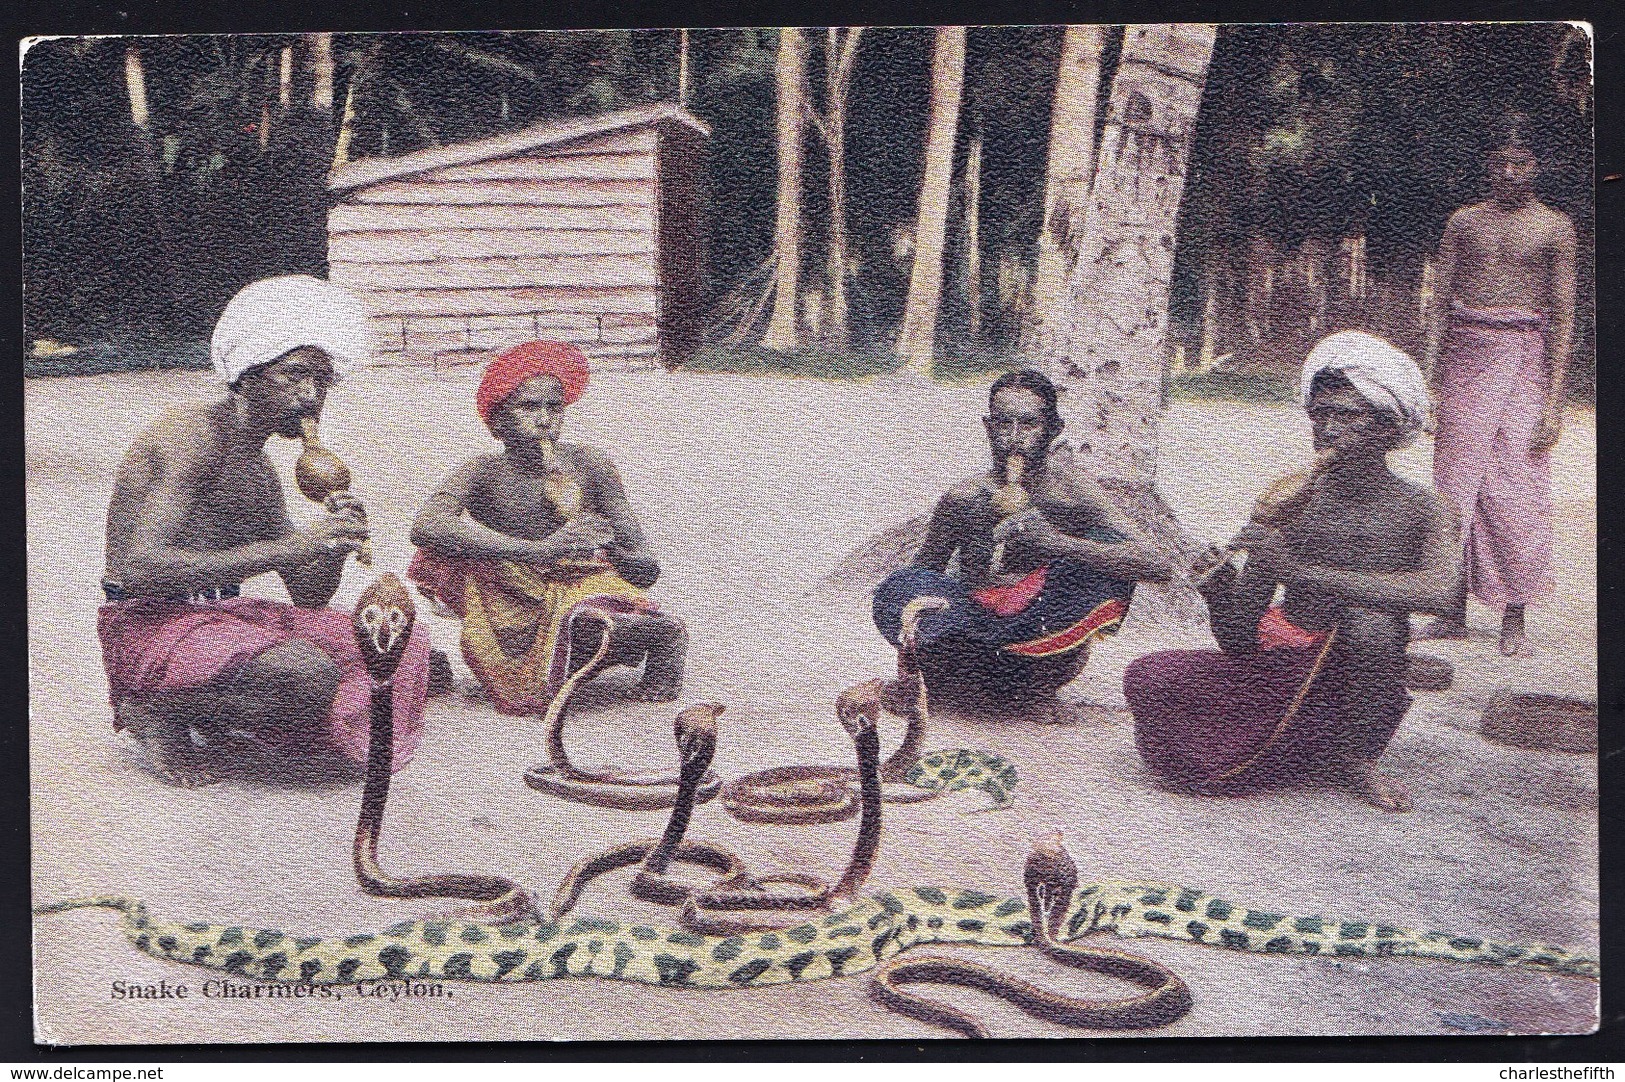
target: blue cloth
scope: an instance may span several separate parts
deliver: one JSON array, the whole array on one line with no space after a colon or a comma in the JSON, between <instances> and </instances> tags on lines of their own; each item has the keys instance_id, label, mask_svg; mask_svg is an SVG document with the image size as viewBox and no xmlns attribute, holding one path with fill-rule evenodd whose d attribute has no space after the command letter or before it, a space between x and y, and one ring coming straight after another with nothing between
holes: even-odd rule
<instances>
[{"instance_id":1,"label":"blue cloth","mask_svg":"<svg viewBox=\"0 0 1625 1082\"><path fill-rule=\"evenodd\" d=\"M895 646L900 639L902 611L911 600L923 596L939 596L949 600L949 608L923 613L919 625L919 640L922 651L938 640L953 638L995 649L1036 640L1063 632L1091 616L1102 604L1114 600L1127 607L1135 583L1114 579L1075 560L1065 559L1050 562L1041 592L1022 612L1002 617L976 602L962 583L944 574L922 567L907 567L892 574L877 587L871 608L877 629ZM1121 541L1122 534L1099 528L1089 533L1092 540Z\"/></svg>"}]
</instances>

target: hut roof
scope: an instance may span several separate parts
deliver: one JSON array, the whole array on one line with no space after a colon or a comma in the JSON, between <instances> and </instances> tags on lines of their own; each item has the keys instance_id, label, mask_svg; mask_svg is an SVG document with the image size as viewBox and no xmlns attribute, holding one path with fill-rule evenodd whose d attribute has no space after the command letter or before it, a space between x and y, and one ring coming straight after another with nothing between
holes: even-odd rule
<instances>
[{"instance_id":1,"label":"hut roof","mask_svg":"<svg viewBox=\"0 0 1625 1082\"><path fill-rule=\"evenodd\" d=\"M659 104L602 114L547 122L481 139L419 150L395 157L364 159L335 168L328 178L328 189L341 191L440 168L488 160L652 124L679 123L709 137L710 126L677 105Z\"/></svg>"}]
</instances>

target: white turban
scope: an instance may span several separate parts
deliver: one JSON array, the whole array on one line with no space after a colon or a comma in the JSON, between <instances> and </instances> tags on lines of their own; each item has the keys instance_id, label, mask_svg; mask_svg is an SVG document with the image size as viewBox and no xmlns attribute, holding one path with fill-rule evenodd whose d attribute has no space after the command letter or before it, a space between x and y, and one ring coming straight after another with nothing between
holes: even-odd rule
<instances>
[{"instance_id":1,"label":"white turban","mask_svg":"<svg viewBox=\"0 0 1625 1082\"><path fill-rule=\"evenodd\" d=\"M1309 352L1301 373L1300 392L1303 405L1307 408L1314 379L1321 372L1338 373L1347 379L1357 392L1375 407L1395 417L1409 441L1428 426L1431 401L1425 379L1413 358L1382 338L1361 331L1340 331L1323 338Z\"/></svg>"},{"instance_id":2,"label":"white turban","mask_svg":"<svg viewBox=\"0 0 1625 1082\"><path fill-rule=\"evenodd\" d=\"M216 375L230 385L248 370L270 362L295 349L306 346L321 348L332 360L337 376L368 361L372 347L369 315L351 294L329 282L301 274L263 279L241 289L229 303L215 326L211 343L211 362Z\"/></svg>"}]
</instances>

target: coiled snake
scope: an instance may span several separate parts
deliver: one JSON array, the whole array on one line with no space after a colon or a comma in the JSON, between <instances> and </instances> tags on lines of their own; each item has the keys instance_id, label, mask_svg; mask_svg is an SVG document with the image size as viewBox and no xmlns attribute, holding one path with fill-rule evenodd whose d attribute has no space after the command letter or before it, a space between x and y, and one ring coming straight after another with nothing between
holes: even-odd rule
<instances>
[{"instance_id":1,"label":"coiled snake","mask_svg":"<svg viewBox=\"0 0 1625 1082\"><path fill-rule=\"evenodd\" d=\"M838 719L853 741L857 755L862 809L852 854L840 879L833 885L806 873L786 873L763 877L748 875L737 855L715 843L683 841L696 793L716 748L716 719L723 709L714 703L684 710L677 718L675 733L681 759L678 801L661 840L626 844L581 862L564 877L549 913L556 922L573 908L590 881L612 869L641 864L631 883L632 893L651 902L682 906L682 925L693 932L724 935L772 931L852 903L866 882L878 850L881 833L881 793L878 769L877 699L843 696L838 702ZM698 864L712 869L719 877L709 888L695 889L668 876L668 866L674 861Z\"/></svg>"},{"instance_id":2,"label":"coiled snake","mask_svg":"<svg viewBox=\"0 0 1625 1082\"><path fill-rule=\"evenodd\" d=\"M570 700L577 687L601 668L609 653L614 626L610 616L588 608L576 614L571 621L589 620L600 624L599 644L585 664L567 677L550 700L544 719L549 761L529 768L523 779L532 788L561 798L604 807L628 810L652 810L673 807L677 798L677 778L665 775L639 775L617 770L591 771L580 769L570 760L563 742L563 730ZM716 797L722 782L708 773L700 782L695 797L701 804Z\"/></svg>"},{"instance_id":3,"label":"coiled snake","mask_svg":"<svg viewBox=\"0 0 1625 1082\"><path fill-rule=\"evenodd\" d=\"M942 597L924 596L910 600L902 612L895 681L871 680L843 691L835 703L838 719L859 711L871 714L877 723L882 711L904 718L905 730L901 744L878 768L882 800L887 803L911 803L934 799L954 789L980 789L992 796L994 809L1007 808L1017 779L1014 767L998 756L966 749L941 750L922 757L918 751L929 717L929 696L916 654L920 619L924 614L950 605ZM721 788L721 802L730 815L745 822L788 824L817 824L841 821L858 813L862 797L858 772L852 768L796 764L771 768L735 779Z\"/></svg>"},{"instance_id":4,"label":"coiled snake","mask_svg":"<svg viewBox=\"0 0 1625 1082\"><path fill-rule=\"evenodd\" d=\"M902 992L901 986L929 979L984 987L1062 1025L1158 1026L1182 1015L1190 1007L1184 984L1156 964L1117 951L1085 951L1067 944L1108 932L1124 937L1153 936L1254 953L1324 955L1331 958L1420 957L1594 978L1600 974L1596 959L1546 944L1512 944L1438 932L1418 932L1368 920L1291 916L1233 904L1195 888L1109 879L1077 888L1071 862L1052 840L1027 861L1027 901L999 897L981 890L930 886L881 891L785 927L727 936L598 917L537 920L528 913L528 898L509 882L494 877L430 877L399 881L376 870L376 834L386 792L388 755L381 793L374 793L372 763L357 841L357 874L369 892L399 897L464 896L486 904L516 902L512 895L486 896L489 885L503 884L526 901L488 919L423 919L398 923L380 932L324 937L219 923L174 921L154 916L140 900L122 896L95 896L40 905L38 916L97 906L121 912L124 934L136 948L156 958L218 970L249 979L329 985L406 978L498 982L594 977L711 990L804 982L869 972L918 945L1037 946L1056 961L1079 964L1146 986L1149 992L1133 999L1104 1004L1057 995L952 959L907 958L877 973L873 991L878 1000L958 1032L977 1033L980 1027L961 1012ZM397 660L406 638L388 612L393 589L406 592L388 576L362 597L356 630ZM680 842L686 823L667 825L674 860L699 855L698 843ZM743 874L737 860L720 859L714 869L725 879ZM369 619L362 618L369 601L378 607Z\"/></svg>"}]
</instances>

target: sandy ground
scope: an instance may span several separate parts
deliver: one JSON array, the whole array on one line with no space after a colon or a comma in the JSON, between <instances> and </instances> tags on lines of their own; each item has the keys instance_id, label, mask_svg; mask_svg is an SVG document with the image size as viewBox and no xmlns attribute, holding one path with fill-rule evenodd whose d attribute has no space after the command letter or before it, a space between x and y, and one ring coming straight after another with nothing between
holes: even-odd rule
<instances>
[{"instance_id":1,"label":"sandy ground","mask_svg":"<svg viewBox=\"0 0 1625 1082\"><path fill-rule=\"evenodd\" d=\"M1500 660L1488 637L1496 615L1474 609L1475 641L1434 648L1459 666L1453 691L1418 696L1386 759L1418 805L1412 816L1387 815L1331 791L1297 791L1229 801L1170 795L1150 786L1135 754L1128 715L1097 708L1060 727L938 718L927 747L980 747L1009 756L1022 773L1012 810L976 816L980 793L890 811L874 885L953 884L1017 895L1022 859L1033 836L1061 827L1084 876L1182 882L1273 911L1365 917L1492 938L1597 947L1596 780L1591 758L1500 748L1476 734L1478 710L1497 686L1596 694L1594 420L1573 417L1558 449L1560 598L1530 615L1539 658L1519 665ZM891 668L894 656L869 623L866 598L818 587L842 556L882 528L919 511L982 459L979 389L913 389L729 375L605 374L569 417L570 435L611 451L666 567L657 597L688 620L693 641L685 700L727 703L717 768L724 776L791 761L846 761L852 753L829 708L838 689ZM328 934L371 930L425 912L421 906L359 896L348 861L359 787L292 787L232 781L193 793L168 789L143 770L127 738L113 735L95 632L104 512L121 449L167 402L211 393L203 375L164 373L31 381L26 388L35 899L109 892L144 896L159 914ZM448 998L243 1001L197 998L206 973L136 953L106 911L82 911L35 922L38 1038L63 1043L322 1040L937 1037L940 1031L871 1005L861 979L738 992L679 991L602 981L449 987ZM1579 1033L1595 1026L1595 982L1413 960L1344 961L1245 955L1174 941L1133 943L1187 978L1197 1006L1166 1035ZM423 749L395 782L383 845L385 865L400 872L485 871L513 876L546 896L580 856L661 829L663 813L602 811L547 798L522 786L521 771L544 754L539 726L458 695L432 701ZM330 399L323 439L351 463L375 525L378 569L405 567L409 519L431 484L489 441L471 407L476 372L367 371L339 388ZM1161 490L1196 534L1227 538L1262 484L1306 459L1307 424L1286 407L1179 403L1166 419ZM671 763L670 708L633 705L595 687L572 724L570 746L582 762ZM754 866L839 871L852 827L748 827L711 805L699 810L691 835L724 841ZM1121 667L1144 651L1201 641L1131 620L1066 695L1106 707L1121 704ZM1080 991L1119 994L1017 951L980 951L981 959ZM112 981L191 983L186 1002L113 1001ZM994 1035L1074 1035L998 1004L984 1004ZM661 919L611 881L584 902L582 912ZM335 604L347 606L371 578L352 567ZM436 643L455 652L456 625L427 616ZM1405 472L1426 478L1427 444L1403 454ZM297 445L278 440L272 455L289 472Z\"/></svg>"}]
</instances>

